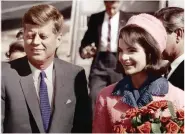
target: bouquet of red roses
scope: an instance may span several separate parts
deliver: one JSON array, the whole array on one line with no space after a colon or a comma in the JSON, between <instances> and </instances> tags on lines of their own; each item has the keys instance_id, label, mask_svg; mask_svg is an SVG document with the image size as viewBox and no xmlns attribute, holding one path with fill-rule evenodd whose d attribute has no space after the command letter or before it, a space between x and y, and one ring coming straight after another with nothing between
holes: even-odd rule
<instances>
[{"instance_id":1,"label":"bouquet of red roses","mask_svg":"<svg viewBox=\"0 0 185 134\"><path fill-rule=\"evenodd\" d=\"M172 102L166 100L162 100L160 101L154 101L146 106L143 107L139 109L135 108L132 108L126 111L121 117L122 119L126 119L127 118L131 119L131 126L125 126L123 122L124 121L116 122L113 127L113 132L118 133L164 133L184 133L184 110L182 109L175 110L174 106L173 106ZM168 116L167 116L163 114L167 111L169 112Z\"/></svg>"}]
</instances>

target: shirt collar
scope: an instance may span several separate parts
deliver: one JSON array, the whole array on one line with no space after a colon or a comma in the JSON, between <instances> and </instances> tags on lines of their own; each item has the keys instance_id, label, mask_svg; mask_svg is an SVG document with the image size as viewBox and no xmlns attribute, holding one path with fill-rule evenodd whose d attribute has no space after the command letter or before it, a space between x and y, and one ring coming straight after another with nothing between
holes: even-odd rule
<instances>
[{"instance_id":1,"label":"shirt collar","mask_svg":"<svg viewBox=\"0 0 185 134\"><path fill-rule=\"evenodd\" d=\"M122 102L134 107L141 107L146 105L153 100L152 97L153 96L162 96L168 93L168 82L165 78L161 77L157 77L150 75L149 76L147 80L146 80L139 90L140 94L140 98L136 101L133 94L133 89L134 91L132 84L130 76L125 76L122 80L118 82L114 89L112 93L113 96L121 96L121 99L120 99Z\"/></svg>"},{"instance_id":2,"label":"shirt collar","mask_svg":"<svg viewBox=\"0 0 185 134\"><path fill-rule=\"evenodd\" d=\"M111 19L113 19L119 17L120 13L119 10L114 16L113 15ZM105 12L105 19L107 19L108 21L109 16L107 12Z\"/></svg>"},{"instance_id":3,"label":"shirt collar","mask_svg":"<svg viewBox=\"0 0 185 134\"><path fill-rule=\"evenodd\" d=\"M31 69L34 81L37 81L39 78L41 70L40 70L35 67L28 61L29 64ZM43 70L46 74L46 78L50 81L52 82L52 78L53 68L53 62L47 67L49 68L47 68L44 70Z\"/></svg>"},{"instance_id":4,"label":"shirt collar","mask_svg":"<svg viewBox=\"0 0 185 134\"><path fill-rule=\"evenodd\" d=\"M174 70L175 70L184 59L184 54L183 54L180 56L171 63L171 69Z\"/></svg>"}]
</instances>

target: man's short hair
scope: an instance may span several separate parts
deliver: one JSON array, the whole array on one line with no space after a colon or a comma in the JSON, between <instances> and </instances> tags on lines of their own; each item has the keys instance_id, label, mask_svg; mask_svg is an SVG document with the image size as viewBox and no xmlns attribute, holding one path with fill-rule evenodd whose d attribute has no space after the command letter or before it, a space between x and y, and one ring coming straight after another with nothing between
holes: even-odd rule
<instances>
[{"instance_id":1,"label":"man's short hair","mask_svg":"<svg viewBox=\"0 0 185 134\"><path fill-rule=\"evenodd\" d=\"M53 31L56 35L56 33L60 33L62 29L63 23L63 17L62 15L54 6L46 4L44 4L40 5L34 6L31 8L24 14L22 22L24 27L26 23L27 24L36 25L40 26L44 25L48 22L52 20L54 23L54 31Z\"/></svg>"},{"instance_id":2,"label":"man's short hair","mask_svg":"<svg viewBox=\"0 0 185 134\"><path fill-rule=\"evenodd\" d=\"M184 28L184 9L179 7L168 7L164 8L161 8L163 9L156 11L158 12L155 12L154 16L161 20L163 22L164 26L166 29L167 33L171 33L177 29L180 28Z\"/></svg>"},{"instance_id":3,"label":"man's short hair","mask_svg":"<svg viewBox=\"0 0 185 134\"><path fill-rule=\"evenodd\" d=\"M108 0L109 1L105 0L104 1L104 3L109 3L114 4L116 2L120 2L120 0L110 0L112 1Z\"/></svg>"}]
</instances>

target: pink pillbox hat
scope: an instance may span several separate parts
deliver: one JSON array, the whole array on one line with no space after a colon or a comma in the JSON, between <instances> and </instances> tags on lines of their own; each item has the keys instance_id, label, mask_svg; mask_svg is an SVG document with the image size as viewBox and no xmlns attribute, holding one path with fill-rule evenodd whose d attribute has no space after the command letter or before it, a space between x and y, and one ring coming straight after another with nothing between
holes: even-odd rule
<instances>
[{"instance_id":1,"label":"pink pillbox hat","mask_svg":"<svg viewBox=\"0 0 185 134\"><path fill-rule=\"evenodd\" d=\"M166 47L167 38L167 34L165 29L161 21L159 20L155 17L151 15L144 13L141 14L132 16L128 21L125 26L125 27L129 25L133 25L131 24L137 25L137 26L142 28L148 32L157 42L158 48L159 48L161 53L163 52Z\"/></svg>"}]
</instances>

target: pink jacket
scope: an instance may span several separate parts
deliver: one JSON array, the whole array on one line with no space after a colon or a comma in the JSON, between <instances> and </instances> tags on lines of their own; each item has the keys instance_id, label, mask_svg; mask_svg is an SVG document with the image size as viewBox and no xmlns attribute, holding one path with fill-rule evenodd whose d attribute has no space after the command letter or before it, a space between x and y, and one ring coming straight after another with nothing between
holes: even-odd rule
<instances>
[{"instance_id":1,"label":"pink jacket","mask_svg":"<svg viewBox=\"0 0 185 134\"><path fill-rule=\"evenodd\" d=\"M121 121L120 116L132 106L129 105L124 103L120 100L121 98L121 96L113 96L112 93L117 83L112 85L111 85L101 90L101 91L97 99L95 110L95 113L93 123L93 133L111 133L112 131L113 124L117 121ZM169 88L167 94L163 96L152 96L154 101L159 100L168 100L173 102L177 109L178 108L183 108L184 106L184 91L183 91L180 89L175 87L170 83L168 83ZM124 120L124 121L126 125L129 125L130 123L131 122L127 119Z\"/></svg>"}]
</instances>

